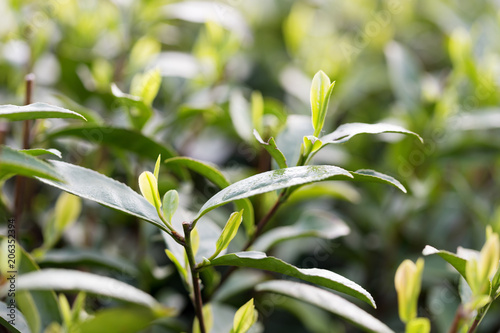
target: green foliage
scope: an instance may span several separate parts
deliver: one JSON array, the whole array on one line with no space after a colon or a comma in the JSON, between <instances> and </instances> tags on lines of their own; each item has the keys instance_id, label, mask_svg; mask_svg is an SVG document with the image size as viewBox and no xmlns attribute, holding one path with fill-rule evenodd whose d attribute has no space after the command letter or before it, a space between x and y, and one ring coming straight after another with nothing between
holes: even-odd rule
<instances>
[{"instance_id":1,"label":"green foliage","mask_svg":"<svg viewBox=\"0 0 500 333\"><path fill-rule=\"evenodd\" d=\"M498 234L500 230L498 159L500 123L498 77L499 26L498 7L493 2L407 1L214 1L20 1L0 3L0 95L5 104L0 107L0 220L15 219L18 244L16 259L19 280L17 326L10 325L3 315L0 320L10 331L53 332L245 332L345 332L355 330L382 332L435 332L496 331L500 280ZM2 236L0 290L5 290L9 239ZM426 269L405 259L418 257L425 245ZM120 287L120 291L101 286L107 281ZM288 276L309 283L287 282ZM396 271L396 291L390 287ZM458 294L454 290L457 276L460 280Z\"/></svg>"}]
</instances>

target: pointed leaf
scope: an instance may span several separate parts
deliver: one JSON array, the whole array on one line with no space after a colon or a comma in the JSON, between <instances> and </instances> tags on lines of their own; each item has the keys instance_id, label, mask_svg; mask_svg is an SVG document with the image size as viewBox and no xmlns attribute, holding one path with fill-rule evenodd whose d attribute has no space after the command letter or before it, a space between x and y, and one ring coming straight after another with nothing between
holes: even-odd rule
<instances>
[{"instance_id":1,"label":"pointed leaf","mask_svg":"<svg viewBox=\"0 0 500 333\"><path fill-rule=\"evenodd\" d=\"M46 269L24 274L18 276L16 288L20 291L27 290L39 290L84 291L101 296L105 296L125 301L152 308L160 307L159 303L150 295L132 286L118 280L107 277L81 271L62 269ZM4 287L0 289L0 293L5 294L6 288Z\"/></svg>"},{"instance_id":2,"label":"pointed leaf","mask_svg":"<svg viewBox=\"0 0 500 333\"><path fill-rule=\"evenodd\" d=\"M158 156L157 160L155 164L154 173L153 171L154 176L157 180L158 182L159 177L159 173L161 161L161 154L159 155Z\"/></svg>"},{"instance_id":3,"label":"pointed leaf","mask_svg":"<svg viewBox=\"0 0 500 333\"><path fill-rule=\"evenodd\" d=\"M331 83L329 78L323 71L319 71L314 77L312 81L311 89L310 94L310 99L312 115L312 122L314 130L314 136L318 137L323 127L328 107L330 96L334 86L335 82Z\"/></svg>"},{"instance_id":4,"label":"pointed leaf","mask_svg":"<svg viewBox=\"0 0 500 333\"><path fill-rule=\"evenodd\" d=\"M364 169L355 171L350 173L354 176L354 181L376 182L383 183L395 186L403 192L407 193L406 188L397 180L392 177L382 173L372 170Z\"/></svg>"},{"instance_id":5,"label":"pointed leaf","mask_svg":"<svg viewBox=\"0 0 500 333\"><path fill-rule=\"evenodd\" d=\"M30 177L34 177L47 178L53 180L61 180L61 176L55 171L53 167L44 161L36 158L25 152L18 151L6 146L1 145L0 148L0 181L14 175L20 175Z\"/></svg>"},{"instance_id":6,"label":"pointed leaf","mask_svg":"<svg viewBox=\"0 0 500 333\"><path fill-rule=\"evenodd\" d=\"M146 308L139 308L135 307L125 308L120 307L118 308L109 308L101 310L91 317L86 319L75 327L75 331L81 333L106 333L110 332L131 333L142 332L147 329L155 319L158 319L154 312Z\"/></svg>"},{"instance_id":7,"label":"pointed leaf","mask_svg":"<svg viewBox=\"0 0 500 333\"><path fill-rule=\"evenodd\" d=\"M51 164L59 175L65 179L65 183L46 180L39 178L39 180L49 185L56 187L80 197L94 201L103 205L126 213L140 218L153 224L162 230L168 231L159 218L155 208L142 196L124 184L89 169L63 162L57 161L51 161Z\"/></svg>"},{"instance_id":8,"label":"pointed leaf","mask_svg":"<svg viewBox=\"0 0 500 333\"><path fill-rule=\"evenodd\" d=\"M328 270L313 268L306 269L302 268L298 268L274 257L268 257L264 252L250 251L242 252L227 254L210 261L210 265L215 266L230 266L247 267L260 269L278 273L293 277L347 294L366 302L376 308L373 297L363 288L354 282L342 276Z\"/></svg>"},{"instance_id":9,"label":"pointed leaf","mask_svg":"<svg viewBox=\"0 0 500 333\"><path fill-rule=\"evenodd\" d=\"M404 128L396 125L383 123L370 124L362 123L348 123L340 126L333 132L320 138L324 145L331 143L342 143L346 142L356 135L361 134L371 134L392 133L396 133L412 135L419 139L422 143L424 141L419 135Z\"/></svg>"},{"instance_id":10,"label":"pointed leaf","mask_svg":"<svg viewBox=\"0 0 500 333\"><path fill-rule=\"evenodd\" d=\"M140 73L135 75L132 80L131 85L131 94L140 97L143 102L148 106L151 106L153 101L157 95L161 84L161 77L160 73L158 69L154 69L149 71L142 74Z\"/></svg>"},{"instance_id":11,"label":"pointed leaf","mask_svg":"<svg viewBox=\"0 0 500 333\"><path fill-rule=\"evenodd\" d=\"M166 249L165 251L168 257L176 267L178 271L182 278L183 278L184 282L188 282L188 272L175 256L170 250Z\"/></svg>"},{"instance_id":12,"label":"pointed leaf","mask_svg":"<svg viewBox=\"0 0 500 333\"><path fill-rule=\"evenodd\" d=\"M4 118L13 121L29 120L33 119L56 118L71 118L75 119L86 120L85 117L78 113L64 108L44 103L34 103L27 105L23 106L7 105L0 105L0 118Z\"/></svg>"},{"instance_id":13,"label":"pointed leaf","mask_svg":"<svg viewBox=\"0 0 500 333\"><path fill-rule=\"evenodd\" d=\"M243 211L239 211L232 214L229 218L219 238L216 243L216 252L208 259L211 260L219 255L221 251L225 250L228 246L233 238L235 237L242 220L242 215Z\"/></svg>"},{"instance_id":14,"label":"pointed leaf","mask_svg":"<svg viewBox=\"0 0 500 333\"><path fill-rule=\"evenodd\" d=\"M35 148L33 149L25 149L19 150L19 151L35 157L38 156L47 154L50 155L57 156L58 158L62 158L62 155L60 151L56 149L49 149Z\"/></svg>"},{"instance_id":15,"label":"pointed leaf","mask_svg":"<svg viewBox=\"0 0 500 333\"><path fill-rule=\"evenodd\" d=\"M369 332L388 333L394 333L391 329L374 317L357 306L341 297L330 292L310 285L289 281L276 280L262 283L256 286L256 291L267 291L276 293L295 298L314 305L325 310L342 317Z\"/></svg>"},{"instance_id":16,"label":"pointed leaf","mask_svg":"<svg viewBox=\"0 0 500 333\"><path fill-rule=\"evenodd\" d=\"M345 170L335 166L323 165L317 166L302 166L289 168L266 172L244 179L225 188L208 200L199 211L196 219L203 215L209 211L224 204L238 199L247 198L255 195L290 187L330 179L336 176L340 175L352 178L351 174Z\"/></svg>"},{"instance_id":17,"label":"pointed leaf","mask_svg":"<svg viewBox=\"0 0 500 333\"><path fill-rule=\"evenodd\" d=\"M233 322L233 327L230 333L246 333L253 325L257 320L258 315L254 305L254 299L252 298L246 303L238 309L234 317Z\"/></svg>"},{"instance_id":18,"label":"pointed leaf","mask_svg":"<svg viewBox=\"0 0 500 333\"><path fill-rule=\"evenodd\" d=\"M269 138L268 142L264 141L259 134L256 129L254 129L253 134L254 136L257 140L268 152L276 162L279 168L288 168L287 164L286 159L282 152L281 152L277 146L273 137Z\"/></svg>"},{"instance_id":19,"label":"pointed leaf","mask_svg":"<svg viewBox=\"0 0 500 333\"><path fill-rule=\"evenodd\" d=\"M460 274L462 276L466 279L466 266L467 260L455 254L448 251L442 250L438 250L431 246L427 245L422 252L425 256L436 254L440 256L455 268Z\"/></svg>"}]
</instances>

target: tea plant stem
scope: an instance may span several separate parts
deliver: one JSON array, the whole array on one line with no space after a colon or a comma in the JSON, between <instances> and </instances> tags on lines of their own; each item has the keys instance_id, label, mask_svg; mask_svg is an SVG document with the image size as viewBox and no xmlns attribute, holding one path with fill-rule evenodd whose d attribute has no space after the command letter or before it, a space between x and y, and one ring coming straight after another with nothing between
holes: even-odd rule
<instances>
[{"instance_id":1,"label":"tea plant stem","mask_svg":"<svg viewBox=\"0 0 500 333\"><path fill-rule=\"evenodd\" d=\"M206 333L205 326L203 316L203 307L201 291L199 281L199 273L196 267L196 263L193 251L191 240L191 232L193 227L193 223L183 222L185 245L184 245L186 252L191 273L192 278L193 290L193 301L196 315L198 319L199 324L201 333Z\"/></svg>"},{"instance_id":2,"label":"tea plant stem","mask_svg":"<svg viewBox=\"0 0 500 333\"><path fill-rule=\"evenodd\" d=\"M475 318L473 323L468 332L469 333L473 333L481 322L483 318L488 311L490 306L491 306L491 301L487 306L478 311L478 313Z\"/></svg>"},{"instance_id":3,"label":"tea plant stem","mask_svg":"<svg viewBox=\"0 0 500 333\"><path fill-rule=\"evenodd\" d=\"M286 192L287 194L287 190L284 190L279 196L278 198L272 207L268 212L259 222L254 233L245 246L244 245L243 251L247 250L253 244L263 231L265 227L276 212L281 205L286 199L287 197Z\"/></svg>"},{"instance_id":4,"label":"tea plant stem","mask_svg":"<svg viewBox=\"0 0 500 333\"><path fill-rule=\"evenodd\" d=\"M15 184L15 198L14 209L15 227L16 231L15 234L17 238L20 233L19 232L20 219L22 214L23 208L28 200L25 196L26 184L26 178L21 176L17 176ZM34 74L31 73L25 76L26 87L25 100L25 104L27 105L32 103L32 99L34 78ZM23 149L29 149L30 145L30 135L31 125L30 120L25 120L23 123Z\"/></svg>"},{"instance_id":5,"label":"tea plant stem","mask_svg":"<svg viewBox=\"0 0 500 333\"><path fill-rule=\"evenodd\" d=\"M464 318L464 314L462 305L460 305L457 310L451 326L448 332L450 333L454 333L458 332L459 325L460 321Z\"/></svg>"}]
</instances>

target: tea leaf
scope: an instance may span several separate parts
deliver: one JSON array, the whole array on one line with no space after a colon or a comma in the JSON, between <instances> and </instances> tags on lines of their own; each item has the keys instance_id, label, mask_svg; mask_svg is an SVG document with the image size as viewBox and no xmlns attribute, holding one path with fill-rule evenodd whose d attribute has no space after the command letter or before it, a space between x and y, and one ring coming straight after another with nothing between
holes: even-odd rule
<instances>
[{"instance_id":1,"label":"tea leaf","mask_svg":"<svg viewBox=\"0 0 500 333\"><path fill-rule=\"evenodd\" d=\"M352 178L352 175L347 171L336 166L322 165L317 166L304 166L294 167L261 173L245 179L231 185L225 188L216 194L205 203L199 211L197 215L196 220L209 211L224 204L238 199L247 198L255 195L290 187L330 179L340 175L346 177Z\"/></svg>"},{"instance_id":2,"label":"tea leaf","mask_svg":"<svg viewBox=\"0 0 500 333\"><path fill-rule=\"evenodd\" d=\"M442 250L438 250L431 246L427 245L421 253L426 256L436 254L440 256L455 268L460 274L462 276L466 279L466 267L467 259L462 258L455 254L448 251Z\"/></svg>"},{"instance_id":3,"label":"tea leaf","mask_svg":"<svg viewBox=\"0 0 500 333\"><path fill-rule=\"evenodd\" d=\"M268 142L265 142L261 137L258 132L254 128L253 134L254 136L257 140L266 150L272 157L276 162L279 168L286 168L288 167L285 156L283 154L279 149L277 146L273 137L269 138Z\"/></svg>"},{"instance_id":4,"label":"tea leaf","mask_svg":"<svg viewBox=\"0 0 500 333\"><path fill-rule=\"evenodd\" d=\"M295 298L302 301L309 303L346 319L350 322L370 332L389 333L394 333L391 329L374 317L357 306L341 297L323 289L313 286L291 281L274 280L261 283L256 286L256 291L265 291L272 292Z\"/></svg>"},{"instance_id":5,"label":"tea leaf","mask_svg":"<svg viewBox=\"0 0 500 333\"><path fill-rule=\"evenodd\" d=\"M238 309L234 317L233 323L233 327L230 333L246 333L253 325L257 320L258 315L254 305L254 299L252 298L246 303Z\"/></svg>"},{"instance_id":6,"label":"tea leaf","mask_svg":"<svg viewBox=\"0 0 500 333\"><path fill-rule=\"evenodd\" d=\"M312 268L305 269L296 267L274 257L269 257L263 252L252 251L227 254L210 261L209 265L216 266L230 266L247 267L260 269L283 274L288 276L293 277L347 294L366 302L376 308L375 303L371 295L363 288L354 282L346 278L331 271L322 269Z\"/></svg>"},{"instance_id":7,"label":"tea leaf","mask_svg":"<svg viewBox=\"0 0 500 333\"><path fill-rule=\"evenodd\" d=\"M20 175L24 176L45 178L53 180L62 180L61 175L57 173L55 169L49 164L42 160L36 158L25 152L15 150L7 146L2 145L0 148L0 181L7 179L14 175Z\"/></svg>"},{"instance_id":8,"label":"tea leaf","mask_svg":"<svg viewBox=\"0 0 500 333\"><path fill-rule=\"evenodd\" d=\"M332 143L345 143L353 137L360 134L371 134L392 133L396 133L412 135L419 139L423 143L423 139L417 134L397 125L382 123L371 124L361 123L347 123L340 126L333 132L320 138L324 145Z\"/></svg>"},{"instance_id":9,"label":"tea leaf","mask_svg":"<svg viewBox=\"0 0 500 333\"><path fill-rule=\"evenodd\" d=\"M0 118L4 118L13 121L30 120L34 119L55 118L70 118L84 120L86 121L85 117L78 113L64 108L44 103L38 103L35 103L23 106L9 105L0 105Z\"/></svg>"},{"instance_id":10,"label":"tea leaf","mask_svg":"<svg viewBox=\"0 0 500 333\"><path fill-rule=\"evenodd\" d=\"M242 215L243 211L239 211L232 214L229 218L219 238L216 243L216 252L208 259L211 260L219 255L221 251L225 250L228 246L233 238L235 237L242 220Z\"/></svg>"}]
</instances>

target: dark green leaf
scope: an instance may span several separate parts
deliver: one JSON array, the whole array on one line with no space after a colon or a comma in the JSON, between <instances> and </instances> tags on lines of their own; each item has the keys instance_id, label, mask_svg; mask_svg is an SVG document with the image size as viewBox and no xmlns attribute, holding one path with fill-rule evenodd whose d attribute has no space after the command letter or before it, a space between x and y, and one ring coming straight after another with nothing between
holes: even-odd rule
<instances>
[{"instance_id":1,"label":"dark green leaf","mask_svg":"<svg viewBox=\"0 0 500 333\"><path fill-rule=\"evenodd\" d=\"M166 158L172 157L176 155L175 151L171 147L159 143L153 140L137 131L123 128L110 127L95 125L77 126L68 127L58 131L49 134L49 138L69 137L76 137L98 145L104 145L118 148L135 153L140 156L155 160L160 154Z\"/></svg>"},{"instance_id":2,"label":"dark green leaf","mask_svg":"<svg viewBox=\"0 0 500 333\"><path fill-rule=\"evenodd\" d=\"M160 219L154 207L142 196L124 184L114 180L92 170L60 161L51 161L52 165L58 174L65 179L64 183L41 179L40 180L45 183L81 197L87 199L97 202L103 205L126 213L140 218L153 224L166 232L166 228Z\"/></svg>"},{"instance_id":3,"label":"dark green leaf","mask_svg":"<svg viewBox=\"0 0 500 333\"><path fill-rule=\"evenodd\" d=\"M422 252L425 256L436 254L440 256L455 268L459 272L462 277L466 278L466 267L467 259L462 258L455 254L448 251L442 250L438 250L431 246L427 245Z\"/></svg>"},{"instance_id":4,"label":"dark green leaf","mask_svg":"<svg viewBox=\"0 0 500 333\"><path fill-rule=\"evenodd\" d=\"M356 135L363 134L397 133L404 134L412 135L418 138L422 142L424 141L419 135L404 128L403 127L391 124L379 123L374 124L358 123L348 123L340 126L333 132L320 138L324 145L332 143L342 143L346 142Z\"/></svg>"},{"instance_id":5,"label":"dark green leaf","mask_svg":"<svg viewBox=\"0 0 500 333\"><path fill-rule=\"evenodd\" d=\"M46 178L54 180L61 180L61 177L52 166L45 162L32 156L28 153L15 150L7 146L0 146L0 181L14 175L20 175L24 176Z\"/></svg>"},{"instance_id":6,"label":"dark green leaf","mask_svg":"<svg viewBox=\"0 0 500 333\"><path fill-rule=\"evenodd\" d=\"M352 178L351 174L345 170L335 166L320 165L318 166L302 166L289 168L266 172L244 179L225 188L208 200L199 211L196 219L211 210L224 204L238 199L247 198L255 195L290 187L330 179L340 175Z\"/></svg>"},{"instance_id":7,"label":"dark green leaf","mask_svg":"<svg viewBox=\"0 0 500 333\"><path fill-rule=\"evenodd\" d=\"M151 308L160 308L159 303L150 295L132 286L118 280L107 277L85 272L75 270L59 269L46 269L24 274L18 276L16 288L20 291L27 290L51 290L74 291L83 291L94 294L113 298Z\"/></svg>"},{"instance_id":8,"label":"dark green leaf","mask_svg":"<svg viewBox=\"0 0 500 333\"><path fill-rule=\"evenodd\" d=\"M390 333L394 333L391 329L374 317L357 306L346 300L326 290L318 288L314 286L299 283L290 281L267 281L256 286L256 291L265 291L277 293L304 301L317 306L321 308L344 318L356 325L369 332Z\"/></svg>"},{"instance_id":9,"label":"dark green leaf","mask_svg":"<svg viewBox=\"0 0 500 333\"><path fill-rule=\"evenodd\" d=\"M296 267L274 257L268 257L264 252L250 251L245 252L241 252L224 255L210 261L210 265L217 266L230 266L247 267L260 269L283 274L292 277L296 278L344 293L366 302L376 308L375 303L371 295L363 288L354 282L340 275L328 270L313 268L305 269Z\"/></svg>"},{"instance_id":10,"label":"dark green leaf","mask_svg":"<svg viewBox=\"0 0 500 333\"><path fill-rule=\"evenodd\" d=\"M51 118L72 118L76 119L87 120L82 115L76 112L67 109L52 105L44 103L34 103L25 106L5 105L0 105L0 118L5 118L12 121L16 121L36 119Z\"/></svg>"},{"instance_id":11,"label":"dark green leaf","mask_svg":"<svg viewBox=\"0 0 500 333\"><path fill-rule=\"evenodd\" d=\"M56 249L46 252L42 258L37 262L43 266L52 266L50 267L59 266L65 267L72 266L79 267L83 265L90 267L103 267L126 273L132 276L136 276L138 272L137 268L132 263L125 259L113 257L108 255L103 256L102 251L81 249L68 249Z\"/></svg>"}]
</instances>

